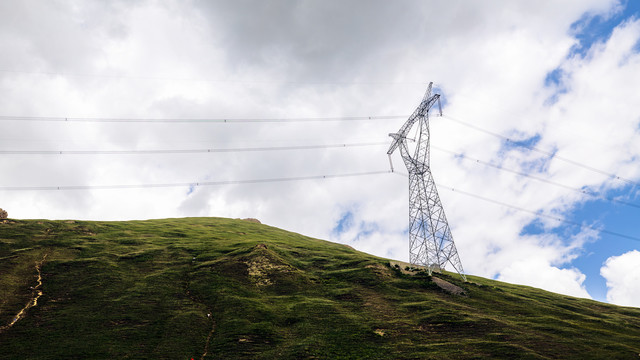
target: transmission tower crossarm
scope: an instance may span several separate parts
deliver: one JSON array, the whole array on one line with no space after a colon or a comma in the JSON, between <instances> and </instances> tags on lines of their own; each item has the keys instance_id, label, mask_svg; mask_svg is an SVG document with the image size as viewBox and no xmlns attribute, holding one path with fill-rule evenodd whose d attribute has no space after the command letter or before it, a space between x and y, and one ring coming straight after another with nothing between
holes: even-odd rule
<instances>
[{"instance_id":1,"label":"transmission tower crossarm","mask_svg":"<svg viewBox=\"0 0 640 360\"><path fill-rule=\"evenodd\" d=\"M440 110L440 115L441 113L440 96L439 94L435 94L425 101L424 101L418 109L420 110L419 112L419 116L424 116L431 108L436 102L438 102Z\"/></svg>"},{"instance_id":2,"label":"transmission tower crossarm","mask_svg":"<svg viewBox=\"0 0 640 360\"><path fill-rule=\"evenodd\" d=\"M390 146L389 151L388 149L387 154L391 155L397 148L399 146L400 142L404 141L407 137L407 135L414 124L419 118L417 114L417 109L403 125L397 133L391 133L388 135L394 139L394 140Z\"/></svg>"},{"instance_id":3,"label":"transmission tower crossarm","mask_svg":"<svg viewBox=\"0 0 640 360\"><path fill-rule=\"evenodd\" d=\"M442 114L440 99L440 95L438 94L431 95L433 81L429 85L421 103L403 125L397 133L389 134L394 140L386 154L391 155L397 148L400 142L405 140L409 132L415 123L426 115L426 114L437 101L438 103L440 115Z\"/></svg>"}]
</instances>

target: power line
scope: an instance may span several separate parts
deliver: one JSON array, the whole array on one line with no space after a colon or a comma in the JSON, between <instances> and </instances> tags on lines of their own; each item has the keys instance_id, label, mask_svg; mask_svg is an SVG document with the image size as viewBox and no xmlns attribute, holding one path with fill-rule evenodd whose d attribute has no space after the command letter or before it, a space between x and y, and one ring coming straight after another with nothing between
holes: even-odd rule
<instances>
[{"instance_id":1,"label":"power line","mask_svg":"<svg viewBox=\"0 0 640 360\"><path fill-rule=\"evenodd\" d=\"M68 117L13 116L5 115L0 117L0 121L32 121L55 122L120 123L227 123L231 124L238 123L272 123L305 122L346 121L387 120L406 118L409 116L407 115L370 116L336 117L266 118L171 118L164 119L160 118L92 118ZM554 158L568 163L606 176L610 178L620 180L633 185L640 185L640 184L634 181L606 171L598 169L580 162L563 157L548 151L514 141L508 137L482 128L456 118L444 114L442 117L477 131L496 137L513 144L542 154L550 158Z\"/></svg>"},{"instance_id":2,"label":"power line","mask_svg":"<svg viewBox=\"0 0 640 360\"><path fill-rule=\"evenodd\" d=\"M439 188L443 188L448 190L475 198L481 200L519 211L529 213L541 217L547 218L571 225L578 226L582 228L586 228L607 234L635 241L640 241L640 238L616 232L598 228L573 221L545 214L540 211L534 211L485 197L480 195L454 188L439 183L435 183ZM408 175L400 173L393 172L404 177L408 177Z\"/></svg>"},{"instance_id":3,"label":"power line","mask_svg":"<svg viewBox=\"0 0 640 360\"><path fill-rule=\"evenodd\" d=\"M232 124L237 123L276 123L299 122L349 121L384 120L407 118L406 115L361 116L344 117L311 117L289 118L120 118L64 117L26 116L18 116L4 115L0 117L0 121L28 121L51 122L78 122L101 123L224 123Z\"/></svg>"},{"instance_id":4,"label":"power line","mask_svg":"<svg viewBox=\"0 0 640 360\"><path fill-rule=\"evenodd\" d=\"M472 158L461 153L458 153L432 145L432 148L440 151L451 154L457 157L487 166L495 168L499 170L512 173L521 176L529 178L552 185L560 187L599 199L640 209L640 205L631 203L597 194L593 192L565 185L554 181L515 170L502 167L503 166L494 164L477 159Z\"/></svg>"},{"instance_id":5,"label":"power line","mask_svg":"<svg viewBox=\"0 0 640 360\"><path fill-rule=\"evenodd\" d=\"M617 175L574 160L560 156L556 154L539 148L511 140L509 137L487 130L466 122L443 114L443 117L459 124L484 133L501 139L517 146L522 147L541 154L553 159L554 158L579 167L604 175L613 179L620 180L632 185L640 185L640 183L630 179L622 177Z\"/></svg>"},{"instance_id":6,"label":"power line","mask_svg":"<svg viewBox=\"0 0 640 360\"><path fill-rule=\"evenodd\" d=\"M385 120L407 118L408 115L366 116L340 117L263 118L168 118L164 119L160 118L101 118L61 117L21 116L13 116L5 115L0 117L0 121L32 121L55 122L124 123L227 123L231 124L238 123L272 123L305 122L346 121ZM508 137L482 128L456 118L444 114L442 117L477 131L496 137L513 144L542 154L550 158L554 158L565 162L606 176L610 178L620 180L633 185L640 185L638 182L591 166L574 160L563 157L548 151L514 141ZM165 153L161 151L159 153Z\"/></svg>"},{"instance_id":7,"label":"power line","mask_svg":"<svg viewBox=\"0 0 640 360\"><path fill-rule=\"evenodd\" d=\"M266 183L279 182L288 182L308 180L319 180L337 178L355 177L391 173L388 169L384 171L375 171L341 174L319 175L295 177L287 177L260 179L204 182L170 183L148 184L130 184L108 185L85 185L63 186L24 186L12 187L10 186L0 187L0 191L42 191L75 190L98 190L121 189L165 188L174 187L190 187L211 186Z\"/></svg>"},{"instance_id":8,"label":"power line","mask_svg":"<svg viewBox=\"0 0 640 360\"><path fill-rule=\"evenodd\" d=\"M241 148L218 148L196 149L175 149L171 150L167 149L151 150L65 150L61 151L51 150L0 150L0 155L99 155L122 155L167 154L183 154L206 153L252 152L270 151L305 150L333 148L362 147L388 145L388 142L372 142L370 143L350 143L336 144L291 146L269 147Z\"/></svg>"},{"instance_id":9,"label":"power line","mask_svg":"<svg viewBox=\"0 0 640 360\"><path fill-rule=\"evenodd\" d=\"M451 187L436 182L436 187L442 188L488 202L509 208L519 211L524 212L538 216L547 218L571 225L578 226L582 228L587 228L614 236L636 241L640 241L640 237L635 237L633 236L598 228L569 220L548 215L541 212L527 209L492 199L476 194ZM408 178L408 175L400 172L392 172L395 174Z\"/></svg>"},{"instance_id":10,"label":"power line","mask_svg":"<svg viewBox=\"0 0 640 360\"><path fill-rule=\"evenodd\" d=\"M548 215L538 211L529 210L524 208L509 204L496 200L488 198L472 193L449 187L438 183L437 186L443 188L472 197L516 210L532 214L540 217L544 217L571 225L578 226L582 228L586 228L614 236L636 241L640 241L640 238L616 232L598 228L573 221Z\"/></svg>"},{"instance_id":11,"label":"power line","mask_svg":"<svg viewBox=\"0 0 640 360\"><path fill-rule=\"evenodd\" d=\"M288 177L244 180L215 181L203 182L166 183L146 184L129 184L107 185L82 185L60 186L19 186L15 187L9 186L0 187L0 191L60 191L83 190L111 190L134 189L162 188L179 187L195 187L269 183L280 182L290 182L310 180L318 180L376 175L393 173L401 176L408 177L408 175L388 170L382 171L374 171L353 173ZM437 186L446 189L482 200L538 216L548 218L572 225L587 228L614 236L636 241L640 241L640 238L611 231L597 228L568 220L551 216L537 211L533 211L475 194L450 187L437 183Z\"/></svg>"},{"instance_id":12,"label":"power line","mask_svg":"<svg viewBox=\"0 0 640 360\"><path fill-rule=\"evenodd\" d=\"M53 150L0 150L0 155L136 155L159 154L184 154L207 153L251 152L272 151L305 150L332 148L362 147L373 146L388 145L388 142L375 142L371 143L356 143L313 145L274 147L242 148L218 148L196 149L183 149L135 150L65 150L61 151ZM433 145L432 148L447 153L463 159L511 173L570 190L599 199L640 209L640 205L635 204L612 198L600 195L596 193L562 184L543 178L535 176L488 162L470 157L462 153L458 153Z\"/></svg>"}]
</instances>

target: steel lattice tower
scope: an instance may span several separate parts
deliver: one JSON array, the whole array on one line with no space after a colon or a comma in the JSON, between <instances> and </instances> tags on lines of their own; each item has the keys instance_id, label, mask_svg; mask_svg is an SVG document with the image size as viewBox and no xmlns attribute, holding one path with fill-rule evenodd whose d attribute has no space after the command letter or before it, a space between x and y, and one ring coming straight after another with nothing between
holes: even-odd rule
<instances>
[{"instance_id":1,"label":"steel lattice tower","mask_svg":"<svg viewBox=\"0 0 640 360\"><path fill-rule=\"evenodd\" d=\"M391 155L398 147L409 174L409 240L410 264L425 266L429 274L444 268L448 261L466 282L466 279L436 187L430 168L430 153L429 110L437 102L441 116L440 94L431 94L433 83L430 83L421 103L397 133L388 134L394 139L387 153L391 159ZM407 135L416 123L418 124L416 144L413 156L407 143Z\"/></svg>"}]
</instances>

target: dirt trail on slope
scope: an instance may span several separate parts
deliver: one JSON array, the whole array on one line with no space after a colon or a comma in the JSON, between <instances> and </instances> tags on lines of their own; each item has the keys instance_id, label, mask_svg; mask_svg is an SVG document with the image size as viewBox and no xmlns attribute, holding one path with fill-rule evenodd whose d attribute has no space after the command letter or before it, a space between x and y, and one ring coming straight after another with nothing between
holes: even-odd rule
<instances>
[{"instance_id":1,"label":"dirt trail on slope","mask_svg":"<svg viewBox=\"0 0 640 360\"><path fill-rule=\"evenodd\" d=\"M0 333L12 327L14 324L25 316L28 309L36 306L39 298L43 295L43 291L41 290L42 284L42 278L40 270L48 254L45 254L40 262L36 262L35 268L37 273L37 285L33 289L33 293L32 297L29 301L18 313L8 325L2 326L0 328Z\"/></svg>"},{"instance_id":2,"label":"dirt trail on slope","mask_svg":"<svg viewBox=\"0 0 640 360\"><path fill-rule=\"evenodd\" d=\"M211 338L214 333L216 328L216 324L213 318L213 312L209 309L207 305L197 298L191 294L189 290L187 285L185 292L188 298L194 302L200 304L204 305L207 311L207 316L212 324L211 329L207 337L205 344L203 353L200 359L203 360L207 355L209 350L209 346Z\"/></svg>"}]
</instances>

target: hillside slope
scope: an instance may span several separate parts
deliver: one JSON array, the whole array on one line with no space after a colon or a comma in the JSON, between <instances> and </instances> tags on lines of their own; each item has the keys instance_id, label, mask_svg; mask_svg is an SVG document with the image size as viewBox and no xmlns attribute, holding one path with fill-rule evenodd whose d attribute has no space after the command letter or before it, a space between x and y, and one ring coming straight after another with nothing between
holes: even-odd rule
<instances>
[{"instance_id":1,"label":"hillside slope","mask_svg":"<svg viewBox=\"0 0 640 360\"><path fill-rule=\"evenodd\" d=\"M116 359L220 359L224 358L291 359L383 359L562 358L569 359L622 358L637 359L640 353L640 309L619 307L471 276L466 284L457 276L437 274L439 278L464 288L465 295L455 295L443 290L426 273L405 274L386 260L353 250L347 246L314 239L249 221L214 218L178 219L118 222L11 220L0 224L0 359L54 359L67 358ZM32 305L27 309L13 325L9 325L26 304Z\"/></svg>"}]
</instances>

